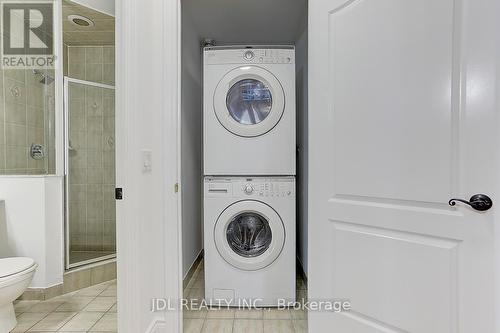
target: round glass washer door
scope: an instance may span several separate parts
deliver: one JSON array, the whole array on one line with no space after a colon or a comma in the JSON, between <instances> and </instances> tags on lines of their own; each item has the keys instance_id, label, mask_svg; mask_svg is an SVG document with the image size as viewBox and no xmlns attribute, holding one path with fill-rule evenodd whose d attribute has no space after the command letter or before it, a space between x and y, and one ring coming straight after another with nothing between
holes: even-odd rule
<instances>
[{"instance_id":1,"label":"round glass washer door","mask_svg":"<svg viewBox=\"0 0 500 333\"><path fill-rule=\"evenodd\" d=\"M279 122L283 114L285 105L284 92L282 86L275 76L268 71L260 67L252 66L244 66L232 70L225 75L219 83L215 91L214 98L214 108L216 116L222 126L235 135L246 137L254 137L262 135L273 129Z\"/></svg>"},{"instance_id":2,"label":"round glass washer door","mask_svg":"<svg viewBox=\"0 0 500 333\"><path fill-rule=\"evenodd\" d=\"M276 211L266 204L259 201L249 200L233 203L223 211L219 217L215 226L214 233L215 244L218 251L226 262L239 269L251 271L262 269L273 263L279 256L283 248L285 240L285 232L283 223Z\"/></svg>"}]
</instances>

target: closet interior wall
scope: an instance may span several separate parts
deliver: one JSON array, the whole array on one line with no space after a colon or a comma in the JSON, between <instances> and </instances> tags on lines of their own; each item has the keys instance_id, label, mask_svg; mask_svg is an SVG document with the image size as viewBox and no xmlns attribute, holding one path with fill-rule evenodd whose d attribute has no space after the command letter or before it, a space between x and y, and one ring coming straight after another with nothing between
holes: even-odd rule
<instances>
[{"instance_id":1,"label":"closet interior wall","mask_svg":"<svg viewBox=\"0 0 500 333\"><path fill-rule=\"evenodd\" d=\"M183 272L185 277L203 249L203 239L202 228L203 224L202 203L203 191L202 182L203 178L202 169L202 100L203 92L201 39L206 38L213 38L217 45L296 45L297 147L297 256L305 272L307 272L307 115L307 0L255 0L251 2L240 0L231 1L229 6L226 0L182 0L182 58L181 135L181 176Z\"/></svg>"}]
</instances>

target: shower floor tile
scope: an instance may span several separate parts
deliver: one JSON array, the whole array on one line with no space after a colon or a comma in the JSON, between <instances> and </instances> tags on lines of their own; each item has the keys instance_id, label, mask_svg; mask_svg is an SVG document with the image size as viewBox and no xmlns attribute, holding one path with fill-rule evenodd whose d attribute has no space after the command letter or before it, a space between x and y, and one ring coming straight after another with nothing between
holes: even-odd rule
<instances>
[{"instance_id":1,"label":"shower floor tile","mask_svg":"<svg viewBox=\"0 0 500 333\"><path fill-rule=\"evenodd\" d=\"M79 263L77 262L82 262L99 258L106 256L115 254L115 252L111 251L70 251L69 257L70 259L70 264Z\"/></svg>"}]
</instances>

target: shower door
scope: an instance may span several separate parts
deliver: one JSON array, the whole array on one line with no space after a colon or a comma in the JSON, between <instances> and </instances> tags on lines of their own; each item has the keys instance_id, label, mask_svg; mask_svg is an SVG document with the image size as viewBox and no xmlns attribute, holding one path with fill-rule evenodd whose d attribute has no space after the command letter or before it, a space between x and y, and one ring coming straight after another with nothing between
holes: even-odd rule
<instances>
[{"instance_id":1,"label":"shower door","mask_svg":"<svg viewBox=\"0 0 500 333\"><path fill-rule=\"evenodd\" d=\"M115 87L108 85L65 77L65 121L66 155L65 160L66 182L66 268L68 269L116 257L116 225L114 188L115 190L115 103Z\"/></svg>"}]
</instances>

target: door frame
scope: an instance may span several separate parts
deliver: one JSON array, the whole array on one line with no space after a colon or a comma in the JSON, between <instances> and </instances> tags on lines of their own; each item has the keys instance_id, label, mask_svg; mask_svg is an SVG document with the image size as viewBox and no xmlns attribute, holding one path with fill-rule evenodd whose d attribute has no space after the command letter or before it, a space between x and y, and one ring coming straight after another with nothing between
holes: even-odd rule
<instances>
[{"instance_id":1,"label":"door frame","mask_svg":"<svg viewBox=\"0 0 500 333\"><path fill-rule=\"evenodd\" d=\"M142 296L137 287L146 283L144 276L138 275L136 263L144 262L147 249L143 247L135 248L131 246L136 240L136 233L140 230L141 212L131 201L127 202L127 195L140 187L142 178L138 178L141 158L135 149L142 144L139 137L149 134L137 129L134 122L141 107L147 107L154 103L140 101L134 96L161 96L161 122L162 136L154 139L161 142L162 149L154 151L155 169L160 169L162 179L154 188L157 192L161 190L161 197L153 200L161 200L163 207L161 214L155 212L155 218L163 220L163 244L151 244L151 247L159 247L164 255L164 262L150 262L151 265L162 265L164 269L162 276L164 284L156 288L162 290L161 294L149 296L169 299L175 301L182 298L182 258L181 197L177 190L180 179L180 142L181 40L180 0L159 1L149 0L141 2L134 0L116 1L116 110L116 156L117 174L116 187L124 187L124 200L117 201L117 250L118 304L118 328L121 333L154 332L182 332L182 313L181 309L154 313L139 300ZM155 55L152 61L157 61L160 54L162 61L159 70L161 74L161 83L142 82L139 69L141 62L145 62L144 55ZM138 50L136 42L145 38L164 42L150 43ZM149 37L140 34L149 33Z\"/></svg>"},{"instance_id":2,"label":"door frame","mask_svg":"<svg viewBox=\"0 0 500 333\"><path fill-rule=\"evenodd\" d=\"M64 170L64 202L65 206L64 213L64 234L65 238L64 243L64 266L65 270L74 269L83 266L108 260L112 260L116 258L116 253L95 258L71 264L70 261L70 228L69 221L70 207L69 202L70 198L69 191L69 151L71 151L69 129L70 117L69 84L74 83L82 85L108 89L115 91L115 86L96 82L73 78L64 75L63 80L64 86L63 90L64 108Z\"/></svg>"}]
</instances>

